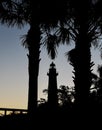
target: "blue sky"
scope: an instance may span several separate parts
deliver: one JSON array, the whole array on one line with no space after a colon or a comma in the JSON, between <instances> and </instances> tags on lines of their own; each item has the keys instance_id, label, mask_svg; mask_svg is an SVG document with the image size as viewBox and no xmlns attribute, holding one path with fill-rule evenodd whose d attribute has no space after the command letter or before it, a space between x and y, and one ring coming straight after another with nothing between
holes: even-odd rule
<instances>
[{"instance_id":1,"label":"blue sky","mask_svg":"<svg viewBox=\"0 0 102 130\"><path fill-rule=\"evenodd\" d=\"M13 28L9 28L5 26L1 26L0 24L0 107L20 108L27 108L28 94L28 66L27 51L21 44L21 42L20 37L25 34L26 34L29 28L26 25L25 27L21 29ZM55 60L54 63L55 61L57 71L59 74L57 78L57 80L58 86L63 85L73 86L72 77L72 67L67 61L66 56L65 58L65 53L73 47L69 45L70 46L61 46L58 50L58 56ZM38 98L42 97L46 97L42 92L43 89L47 88L48 84L48 80L47 71L48 73L50 63L52 62L47 55L46 51L47 50L42 47L41 50L41 57L39 74L38 93ZM100 54L98 50L96 49L97 50L92 49L92 60L94 60L96 64L93 68L95 73L96 71L97 65L102 63L102 62L100 59Z\"/></svg>"}]
</instances>

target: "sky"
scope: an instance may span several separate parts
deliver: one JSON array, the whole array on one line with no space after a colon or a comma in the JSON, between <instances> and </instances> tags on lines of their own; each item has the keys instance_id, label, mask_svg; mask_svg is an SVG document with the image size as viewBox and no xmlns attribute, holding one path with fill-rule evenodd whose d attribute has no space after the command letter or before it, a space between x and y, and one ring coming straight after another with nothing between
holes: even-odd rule
<instances>
[{"instance_id":1,"label":"sky","mask_svg":"<svg viewBox=\"0 0 102 130\"><path fill-rule=\"evenodd\" d=\"M28 97L28 60L27 55L28 51L21 45L21 41L20 37L25 34L26 34L29 28L28 26L23 27L25 28L19 29L15 27L13 28L9 28L3 25L0 25L0 108L20 108L27 109ZM57 80L58 87L61 85L65 85L70 87L73 86L72 77L72 67L67 60L67 59L65 56L65 52L66 52L73 48L73 45L68 45L70 46L60 46L58 50L58 54L57 58L53 61L56 65L56 69L58 73ZM38 94L38 100L41 98L46 98L46 96L42 91L48 87L48 79L47 72L49 71L49 67L52 61L47 55L46 49L43 47L41 47L41 53L40 58L41 58L39 71ZM97 67L97 65L102 63L101 59L100 58L100 52L96 49L92 48L92 59L95 63L95 65L93 68L95 73L96 73Z\"/></svg>"}]
</instances>

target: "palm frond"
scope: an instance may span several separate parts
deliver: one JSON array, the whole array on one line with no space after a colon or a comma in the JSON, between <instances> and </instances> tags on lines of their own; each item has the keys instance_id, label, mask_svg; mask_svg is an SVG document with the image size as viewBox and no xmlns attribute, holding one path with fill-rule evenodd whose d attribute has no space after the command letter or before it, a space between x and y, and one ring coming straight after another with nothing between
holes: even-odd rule
<instances>
[{"instance_id":1,"label":"palm frond","mask_svg":"<svg viewBox=\"0 0 102 130\"><path fill-rule=\"evenodd\" d=\"M66 42L67 43L69 43L70 40L69 29L64 27L60 27L60 35L59 36L63 44Z\"/></svg>"},{"instance_id":2,"label":"palm frond","mask_svg":"<svg viewBox=\"0 0 102 130\"><path fill-rule=\"evenodd\" d=\"M20 37L22 45L26 48L28 48L28 35L26 34L24 35L23 35Z\"/></svg>"},{"instance_id":3,"label":"palm frond","mask_svg":"<svg viewBox=\"0 0 102 130\"><path fill-rule=\"evenodd\" d=\"M46 46L48 54L52 59L56 59L55 58L57 55L57 47L59 46L59 42L58 37L54 34L49 34L46 36L47 38L44 42L44 46Z\"/></svg>"},{"instance_id":4,"label":"palm frond","mask_svg":"<svg viewBox=\"0 0 102 130\"><path fill-rule=\"evenodd\" d=\"M8 0L2 0L4 1L0 2L0 12L1 10L0 15L0 20L1 24L6 24L8 26L14 26L15 25L21 28L27 21L25 20L24 13L24 7L22 6L24 6L22 2L23 2L23 0L19 1L21 0L10 0L6 1Z\"/></svg>"},{"instance_id":5,"label":"palm frond","mask_svg":"<svg viewBox=\"0 0 102 130\"><path fill-rule=\"evenodd\" d=\"M74 61L77 54L76 53L76 49L75 48L71 50L70 51L65 53L65 56L68 58L66 59L72 63L76 61Z\"/></svg>"}]
</instances>

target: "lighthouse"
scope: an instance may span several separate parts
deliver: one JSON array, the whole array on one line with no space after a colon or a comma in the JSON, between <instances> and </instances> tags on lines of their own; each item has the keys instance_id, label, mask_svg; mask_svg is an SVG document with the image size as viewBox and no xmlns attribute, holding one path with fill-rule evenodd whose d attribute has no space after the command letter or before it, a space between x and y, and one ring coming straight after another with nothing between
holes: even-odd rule
<instances>
[{"instance_id":1,"label":"lighthouse","mask_svg":"<svg viewBox=\"0 0 102 130\"><path fill-rule=\"evenodd\" d=\"M47 73L48 77L48 103L51 108L56 108L58 104L58 100L57 91L57 79L58 73L56 71L55 64L52 62L50 65L49 72Z\"/></svg>"}]
</instances>

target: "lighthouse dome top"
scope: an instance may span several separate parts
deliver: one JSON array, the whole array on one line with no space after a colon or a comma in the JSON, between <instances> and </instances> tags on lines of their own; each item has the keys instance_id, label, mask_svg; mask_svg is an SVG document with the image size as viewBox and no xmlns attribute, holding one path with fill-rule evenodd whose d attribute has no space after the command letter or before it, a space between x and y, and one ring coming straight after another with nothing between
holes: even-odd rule
<instances>
[{"instance_id":1,"label":"lighthouse dome top","mask_svg":"<svg viewBox=\"0 0 102 130\"><path fill-rule=\"evenodd\" d=\"M50 65L51 68L55 68L55 64L52 62Z\"/></svg>"}]
</instances>

